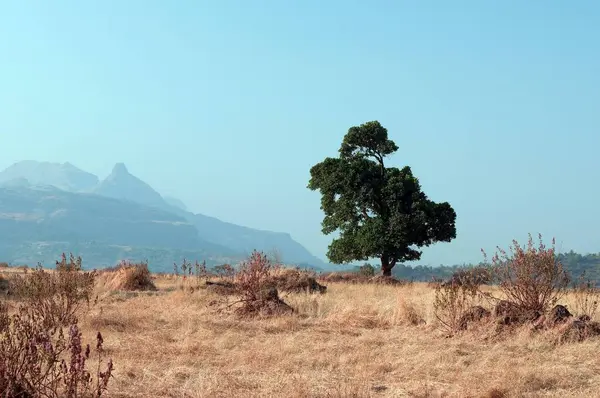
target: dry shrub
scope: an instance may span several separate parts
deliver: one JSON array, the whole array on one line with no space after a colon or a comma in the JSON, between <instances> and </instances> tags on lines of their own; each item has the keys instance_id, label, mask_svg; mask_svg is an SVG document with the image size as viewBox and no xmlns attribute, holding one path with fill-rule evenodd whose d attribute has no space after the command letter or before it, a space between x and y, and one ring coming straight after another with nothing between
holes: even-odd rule
<instances>
[{"instance_id":1,"label":"dry shrub","mask_svg":"<svg viewBox=\"0 0 600 398\"><path fill-rule=\"evenodd\" d=\"M39 265L34 271L23 276L19 275L14 275L9 282L11 295L16 298L25 301L33 312L37 313L49 329L55 325L62 326L67 326L73 323L76 318L76 314L82 307L84 303L90 304L96 277L96 272L82 272L81 257L76 258L71 254L68 262L64 253L61 261L56 263L56 272L47 272Z\"/></svg>"},{"instance_id":2,"label":"dry shrub","mask_svg":"<svg viewBox=\"0 0 600 398\"><path fill-rule=\"evenodd\" d=\"M243 297L246 293L242 290L255 290L255 284L260 282L262 291L270 287L276 288L278 292L295 293L326 293L327 287L318 283L313 272L305 271L299 269L283 268L276 265L262 273L256 269L250 271L251 267L244 268L240 270L243 278L249 277L244 283L248 286L237 286L241 282L240 275L233 274L232 277L222 277L216 280L207 280L205 283L207 290L219 295L233 295L240 292ZM255 264L253 268L262 268ZM250 273L254 273L251 277Z\"/></svg>"},{"instance_id":3,"label":"dry shrub","mask_svg":"<svg viewBox=\"0 0 600 398\"><path fill-rule=\"evenodd\" d=\"M349 307L344 307L338 308L326 318L326 322L337 329L341 327L345 330L350 330L351 328L374 329L386 329L392 326L392 319L381 313L380 309L373 306L362 306L357 308Z\"/></svg>"},{"instance_id":4,"label":"dry shrub","mask_svg":"<svg viewBox=\"0 0 600 398\"><path fill-rule=\"evenodd\" d=\"M435 317L443 329L448 333L452 334L465 329L469 318L468 314L472 313L479 294L479 288L478 279L466 273L464 275L456 277L445 283L441 283L435 288L434 309L434 313Z\"/></svg>"},{"instance_id":5,"label":"dry shrub","mask_svg":"<svg viewBox=\"0 0 600 398\"><path fill-rule=\"evenodd\" d=\"M281 292L300 293L304 292L309 293L320 293L322 294L326 292L327 287L320 284L317 281L314 273L307 271L303 271L297 268L293 269L282 269L278 272L272 274L270 283Z\"/></svg>"},{"instance_id":6,"label":"dry shrub","mask_svg":"<svg viewBox=\"0 0 600 398\"><path fill-rule=\"evenodd\" d=\"M444 282L445 281L441 278L437 277L432 277L430 281L427 282L427 287L434 290L440 287Z\"/></svg>"},{"instance_id":7,"label":"dry shrub","mask_svg":"<svg viewBox=\"0 0 600 398\"><path fill-rule=\"evenodd\" d=\"M219 295L224 296L228 296L235 295L237 291L236 287L234 283L223 280L221 281L206 281L206 289L210 292Z\"/></svg>"},{"instance_id":8,"label":"dry shrub","mask_svg":"<svg viewBox=\"0 0 600 398\"><path fill-rule=\"evenodd\" d=\"M206 262L199 263L197 260L193 264L184 259L180 267L174 262L175 277L179 282L179 289L192 293L197 290L200 289L202 280L208 280L209 276L210 276L206 266ZM179 278L179 270L181 270L182 278Z\"/></svg>"},{"instance_id":9,"label":"dry shrub","mask_svg":"<svg viewBox=\"0 0 600 398\"><path fill-rule=\"evenodd\" d=\"M213 271L219 278L232 282L235 274L235 269L229 264L224 264L213 267Z\"/></svg>"},{"instance_id":10,"label":"dry shrub","mask_svg":"<svg viewBox=\"0 0 600 398\"><path fill-rule=\"evenodd\" d=\"M525 248L520 246L514 239L510 256L500 247L492 259L491 271L494 279L498 284L501 291L508 301L515 303L519 308L525 311L535 311L543 313L550 307L554 306L564 293L569 283L569 275L555 255L554 238L552 242L552 247L548 248L544 245L540 233L538 247L534 246L533 239L530 234L528 244Z\"/></svg>"},{"instance_id":11,"label":"dry shrub","mask_svg":"<svg viewBox=\"0 0 600 398\"><path fill-rule=\"evenodd\" d=\"M522 325L531 322L537 321L543 314L539 311L523 307L511 301L505 300L499 300L494 309L494 315L499 325Z\"/></svg>"},{"instance_id":12,"label":"dry shrub","mask_svg":"<svg viewBox=\"0 0 600 398\"><path fill-rule=\"evenodd\" d=\"M399 314L401 321L409 325L416 326L426 324L426 322L420 312L416 307L414 303L401 299L399 303Z\"/></svg>"},{"instance_id":13,"label":"dry shrub","mask_svg":"<svg viewBox=\"0 0 600 398\"><path fill-rule=\"evenodd\" d=\"M370 264L366 263L359 267L358 273L362 275L369 278L374 277L376 272L375 267L374 267Z\"/></svg>"},{"instance_id":14,"label":"dry shrub","mask_svg":"<svg viewBox=\"0 0 600 398\"><path fill-rule=\"evenodd\" d=\"M75 319L70 323L66 337L62 325L48 325L47 319L30 303L20 306L19 311L9 317L6 304L0 303L0 390L3 397L65 397L69 398L82 397L100 397L106 390L113 369L112 360L108 361L105 370L101 372L103 339L100 333L97 334L96 352L98 361L96 370L92 372L86 367L91 355L89 343L83 348L82 336Z\"/></svg>"},{"instance_id":15,"label":"dry shrub","mask_svg":"<svg viewBox=\"0 0 600 398\"><path fill-rule=\"evenodd\" d=\"M273 264L266 254L254 250L249 259L241 263L239 270L235 276L235 284L243 300L249 302L258 300L261 296L263 290L270 285L274 272L280 269L280 264Z\"/></svg>"},{"instance_id":16,"label":"dry shrub","mask_svg":"<svg viewBox=\"0 0 600 398\"><path fill-rule=\"evenodd\" d=\"M555 343L557 344L581 342L592 337L600 336L600 323L592 321L577 319L571 317L565 322L559 325L552 333L555 337Z\"/></svg>"},{"instance_id":17,"label":"dry shrub","mask_svg":"<svg viewBox=\"0 0 600 398\"><path fill-rule=\"evenodd\" d=\"M332 272L328 273L322 273L319 279L326 282L335 283L339 282L346 283L367 283L370 281L371 277L363 275L359 273L347 272Z\"/></svg>"},{"instance_id":18,"label":"dry shrub","mask_svg":"<svg viewBox=\"0 0 600 398\"><path fill-rule=\"evenodd\" d=\"M238 302L242 304L237 310L238 314L243 315L275 315L294 311L288 305L279 298L277 289L272 286L272 279L274 274L281 268L279 264L273 263L264 253L254 250L249 259L243 262L235 276L235 281L236 291L240 298Z\"/></svg>"},{"instance_id":19,"label":"dry shrub","mask_svg":"<svg viewBox=\"0 0 600 398\"><path fill-rule=\"evenodd\" d=\"M450 283L461 284L466 283L466 284L479 286L489 284L492 278L491 271L486 267L482 266L478 266L478 267L462 269L455 271L448 282L441 282L444 283Z\"/></svg>"},{"instance_id":20,"label":"dry shrub","mask_svg":"<svg viewBox=\"0 0 600 398\"><path fill-rule=\"evenodd\" d=\"M4 275L0 275L0 294L9 295L10 291L10 281Z\"/></svg>"},{"instance_id":21,"label":"dry shrub","mask_svg":"<svg viewBox=\"0 0 600 398\"><path fill-rule=\"evenodd\" d=\"M127 261L122 261L115 267L103 270L99 278L106 289L113 290L140 291L156 290L147 262L135 263Z\"/></svg>"},{"instance_id":22,"label":"dry shrub","mask_svg":"<svg viewBox=\"0 0 600 398\"><path fill-rule=\"evenodd\" d=\"M0 268L8 268L9 266L10 265L6 262L0 262Z\"/></svg>"},{"instance_id":23,"label":"dry shrub","mask_svg":"<svg viewBox=\"0 0 600 398\"><path fill-rule=\"evenodd\" d=\"M574 308L576 315L581 316L587 316L591 319L594 319L600 302L600 289L597 287L595 282L585 278L585 273L580 276L577 284L573 290Z\"/></svg>"}]
</instances>

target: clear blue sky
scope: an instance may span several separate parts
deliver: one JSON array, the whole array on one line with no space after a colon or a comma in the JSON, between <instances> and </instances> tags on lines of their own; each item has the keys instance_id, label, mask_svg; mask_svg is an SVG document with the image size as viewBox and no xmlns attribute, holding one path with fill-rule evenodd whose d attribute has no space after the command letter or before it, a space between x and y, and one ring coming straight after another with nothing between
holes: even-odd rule
<instances>
[{"instance_id":1,"label":"clear blue sky","mask_svg":"<svg viewBox=\"0 0 600 398\"><path fill-rule=\"evenodd\" d=\"M125 161L130 171L163 193L179 197L194 211L255 228L285 231L322 258L331 239L320 234L319 195L306 189L310 167L325 157L335 155L347 128L371 120L380 120L400 148L389 165L410 165L432 200L450 202L457 212L458 239L426 250L421 263L433 265L481 260L479 248L493 249L496 244L506 247L514 237L525 241L528 231L556 237L562 250L600 251L600 3L595 1L318 1L314 0L228 1L37 1L15 0L0 3L0 169L23 159L70 162L103 178L116 162Z\"/></svg>"}]
</instances>

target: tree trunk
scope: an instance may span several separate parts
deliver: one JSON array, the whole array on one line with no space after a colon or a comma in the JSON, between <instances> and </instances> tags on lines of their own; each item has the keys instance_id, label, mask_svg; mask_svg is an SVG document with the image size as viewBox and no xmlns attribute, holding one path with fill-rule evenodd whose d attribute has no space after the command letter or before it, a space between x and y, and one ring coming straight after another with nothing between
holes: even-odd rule
<instances>
[{"instance_id":1,"label":"tree trunk","mask_svg":"<svg viewBox=\"0 0 600 398\"><path fill-rule=\"evenodd\" d=\"M393 273L391 273L393 265L391 265L388 257L386 256L382 256L381 259L381 265L382 275L391 277Z\"/></svg>"}]
</instances>

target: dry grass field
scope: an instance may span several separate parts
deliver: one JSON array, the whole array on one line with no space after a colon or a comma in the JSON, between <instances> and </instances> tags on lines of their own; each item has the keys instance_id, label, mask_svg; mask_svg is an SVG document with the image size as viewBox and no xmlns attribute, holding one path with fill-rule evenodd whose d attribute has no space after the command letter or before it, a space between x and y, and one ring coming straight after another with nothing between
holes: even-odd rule
<instances>
[{"instance_id":1,"label":"dry grass field","mask_svg":"<svg viewBox=\"0 0 600 398\"><path fill-rule=\"evenodd\" d=\"M126 292L99 290L100 300L80 321L87 341L93 341L97 330L103 332L107 353L113 360L115 368L108 395L114 397L476 397L600 397L600 338L593 338L584 342L557 344L555 332L535 333L525 326L509 334L496 335L488 324L449 338L437 327L432 306L434 290L423 283L400 286L330 283L326 295L293 294L285 296L285 301L297 310L297 314L259 319L242 319L232 314L220 314L209 304L216 296L203 288L191 293L180 290L177 279L161 276L154 279L159 290L150 292Z\"/></svg>"},{"instance_id":2,"label":"dry grass field","mask_svg":"<svg viewBox=\"0 0 600 398\"><path fill-rule=\"evenodd\" d=\"M85 342L93 344L99 330L104 337L105 360L111 358L115 366L106 396L113 397L519 397L600 397L600 336L580 342L562 340L564 327L536 330L530 324L500 328L493 317L470 325L468 329L450 336L436 318L434 306L436 290L425 282L394 285L367 283L328 282L325 294L280 293L280 297L296 311L287 315L243 317L226 308L223 294L207 287L204 280L170 275L150 275L147 270L118 268L95 277L94 291L95 303L77 314ZM577 296L572 291L560 300L577 316L581 313ZM154 283L153 290L133 291L137 284L122 284L126 279ZM3 268L1 273L8 278L16 274L31 275L33 270ZM497 288L484 287L489 292L499 293ZM129 271L136 272L135 278L126 278ZM91 360L91 370L97 365Z\"/></svg>"}]
</instances>

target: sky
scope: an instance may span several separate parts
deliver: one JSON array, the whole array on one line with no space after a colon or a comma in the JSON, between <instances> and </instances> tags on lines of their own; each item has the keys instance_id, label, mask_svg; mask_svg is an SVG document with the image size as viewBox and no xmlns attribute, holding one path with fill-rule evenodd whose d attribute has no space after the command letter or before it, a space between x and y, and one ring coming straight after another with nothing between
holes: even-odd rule
<instances>
[{"instance_id":1,"label":"sky","mask_svg":"<svg viewBox=\"0 0 600 398\"><path fill-rule=\"evenodd\" d=\"M191 210L250 227L286 232L322 259L332 238L321 234L320 195L307 189L310 167L328 156L336 156L343 136L350 127L375 119L384 125L400 150L387 161L389 166L410 165L427 195L434 201L449 201L457 213L457 239L426 248L420 264L434 265L481 261L480 248L492 253L496 245L507 248L514 238L525 244L528 233L542 233L548 243L555 236L560 251L600 252L600 155L600 3L595 1L423 1L281 0L155 1L149 0L61 1L6 0L0 3L0 170L19 160L68 162L104 178L118 161L161 193L181 199Z\"/></svg>"}]
</instances>

